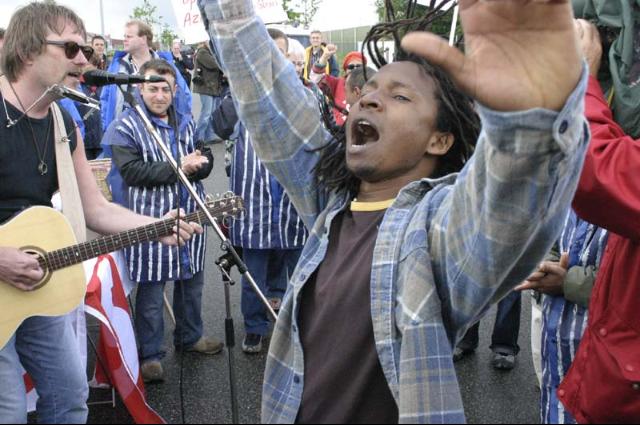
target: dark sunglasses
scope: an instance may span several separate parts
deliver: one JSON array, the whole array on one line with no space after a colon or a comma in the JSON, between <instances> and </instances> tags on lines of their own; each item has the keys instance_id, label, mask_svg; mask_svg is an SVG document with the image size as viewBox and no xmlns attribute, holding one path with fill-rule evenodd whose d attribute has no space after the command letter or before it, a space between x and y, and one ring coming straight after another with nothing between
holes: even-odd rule
<instances>
[{"instance_id":1,"label":"dark sunglasses","mask_svg":"<svg viewBox=\"0 0 640 425\"><path fill-rule=\"evenodd\" d=\"M349 64L348 66L347 64L347 69L351 71L356 70L354 69L362 68L363 65L361 64Z\"/></svg>"},{"instance_id":2,"label":"dark sunglasses","mask_svg":"<svg viewBox=\"0 0 640 425\"><path fill-rule=\"evenodd\" d=\"M94 50L91 46L85 45L80 45L76 42L72 41L51 41L47 40L46 43L48 45L52 45L56 46L63 47L65 52L65 56L69 59L74 59L77 55L80 50L88 61L94 55Z\"/></svg>"}]
</instances>

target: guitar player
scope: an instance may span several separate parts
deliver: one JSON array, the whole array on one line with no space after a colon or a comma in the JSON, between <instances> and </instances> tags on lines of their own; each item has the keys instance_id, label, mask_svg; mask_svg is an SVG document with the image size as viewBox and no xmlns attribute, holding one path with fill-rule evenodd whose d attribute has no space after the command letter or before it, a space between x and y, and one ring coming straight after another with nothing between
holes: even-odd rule
<instances>
[{"instance_id":1,"label":"guitar player","mask_svg":"<svg viewBox=\"0 0 640 425\"><path fill-rule=\"evenodd\" d=\"M31 206L50 206L50 198L58 189L54 118L50 106L53 100L47 96L40 98L51 85L60 83L67 76L78 78L93 50L84 44L86 34L82 20L70 9L50 3L32 3L14 12L5 35L0 82L0 223L5 223L14 215ZM42 423L85 423L87 416L86 400L88 395L86 378L70 325L63 317L31 317L22 323L11 340L0 351L0 423L27 423L25 390L20 363L31 376L40 397L37 406L38 420ZM70 135L69 147L87 227L101 234L111 234L153 223L159 219L139 215L106 201L97 186L85 157L82 138L77 131ZM43 271L33 257L14 248L0 246L0 285L8 284L23 291L30 291L43 276ZM194 233L202 233L202 228L194 223L182 223L172 236L162 238L160 242L169 245L184 244ZM65 128L74 129L71 118L63 112Z\"/></svg>"}]
</instances>

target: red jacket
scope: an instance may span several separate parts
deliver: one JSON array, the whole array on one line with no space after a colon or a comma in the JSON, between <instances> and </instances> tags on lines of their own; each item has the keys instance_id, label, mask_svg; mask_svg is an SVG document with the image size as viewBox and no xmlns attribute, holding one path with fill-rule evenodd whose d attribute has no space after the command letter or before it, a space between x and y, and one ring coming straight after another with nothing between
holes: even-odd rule
<instances>
[{"instance_id":1,"label":"red jacket","mask_svg":"<svg viewBox=\"0 0 640 425\"><path fill-rule=\"evenodd\" d=\"M580 423L638 423L640 419L640 142L628 137L615 122L597 80L591 78L586 98L586 115L590 125L592 137L578 190L572 206L583 219L612 231L600 268L589 308L589 324L571 368L558 390L558 397Z\"/></svg>"}]
</instances>

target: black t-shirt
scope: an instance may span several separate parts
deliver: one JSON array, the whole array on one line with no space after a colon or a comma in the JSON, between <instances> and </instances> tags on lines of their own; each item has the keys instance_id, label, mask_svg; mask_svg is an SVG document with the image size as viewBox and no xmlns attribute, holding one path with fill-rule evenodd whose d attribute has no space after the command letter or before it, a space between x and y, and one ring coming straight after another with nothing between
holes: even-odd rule
<instances>
[{"instance_id":1,"label":"black t-shirt","mask_svg":"<svg viewBox=\"0 0 640 425\"><path fill-rule=\"evenodd\" d=\"M51 111L46 118L42 119L23 118L14 126L8 128L7 111L9 118L16 121L23 113L8 102L6 111L0 93L0 223L4 222L22 210L32 206L51 206L51 198L58 189L57 167L55 157L53 117ZM70 145L73 153L78 143L73 119L62 109L65 124L71 140ZM48 168L47 174L41 175L38 169L40 158L35 147L33 134L41 155L46 151L44 159ZM45 140L48 128L48 140ZM33 128L32 134L30 123Z\"/></svg>"},{"instance_id":2,"label":"black t-shirt","mask_svg":"<svg viewBox=\"0 0 640 425\"><path fill-rule=\"evenodd\" d=\"M304 389L296 423L397 423L399 419L398 409L383 372L376 349L371 311L371 295L370 288L373 254L379 226L385 214L385 210L369 212L357 212L347 211L337 215L332 224L326 257L316 273L304 287L298 318L300 336L304 353Z\"/></svg>"}]
</instances>

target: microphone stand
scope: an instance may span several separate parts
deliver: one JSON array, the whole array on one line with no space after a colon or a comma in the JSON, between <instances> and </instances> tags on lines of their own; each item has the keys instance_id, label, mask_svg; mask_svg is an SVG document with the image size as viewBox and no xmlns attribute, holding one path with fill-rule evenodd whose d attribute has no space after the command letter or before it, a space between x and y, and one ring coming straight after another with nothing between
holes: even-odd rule
<instances>
[{"instance_id":1,"label":"microphone stand","mask_svg":"<svg viewBox=\"0 0 640 425\"><path fill-rule=\"evenodd\" d=\"M171 153L154 127L139 103L132 94L119 85L117 86L123 94L125 99L136 111L143 121L147 130L174 170L179 180L185 187L199 208L207 218L221 241L221 248L224 253L216 262L223 274L223 280L225 284L225 303L226 309L225 332L229 363L229 376L231 392L231 396L233 423L238 423L238 406L236 390L236 381L234 367L233 346L235 346L235 339L233 322L230 310L230 302L229 285L233 284L229 272L233 266L237 267L239 272L250 284L252 288L266 308L271 317L276 320L277 316L266 298L249 272L247 267L222 230L216 218L214 218L184 173L178 166Z\"/></svg>"}]
</instances>

